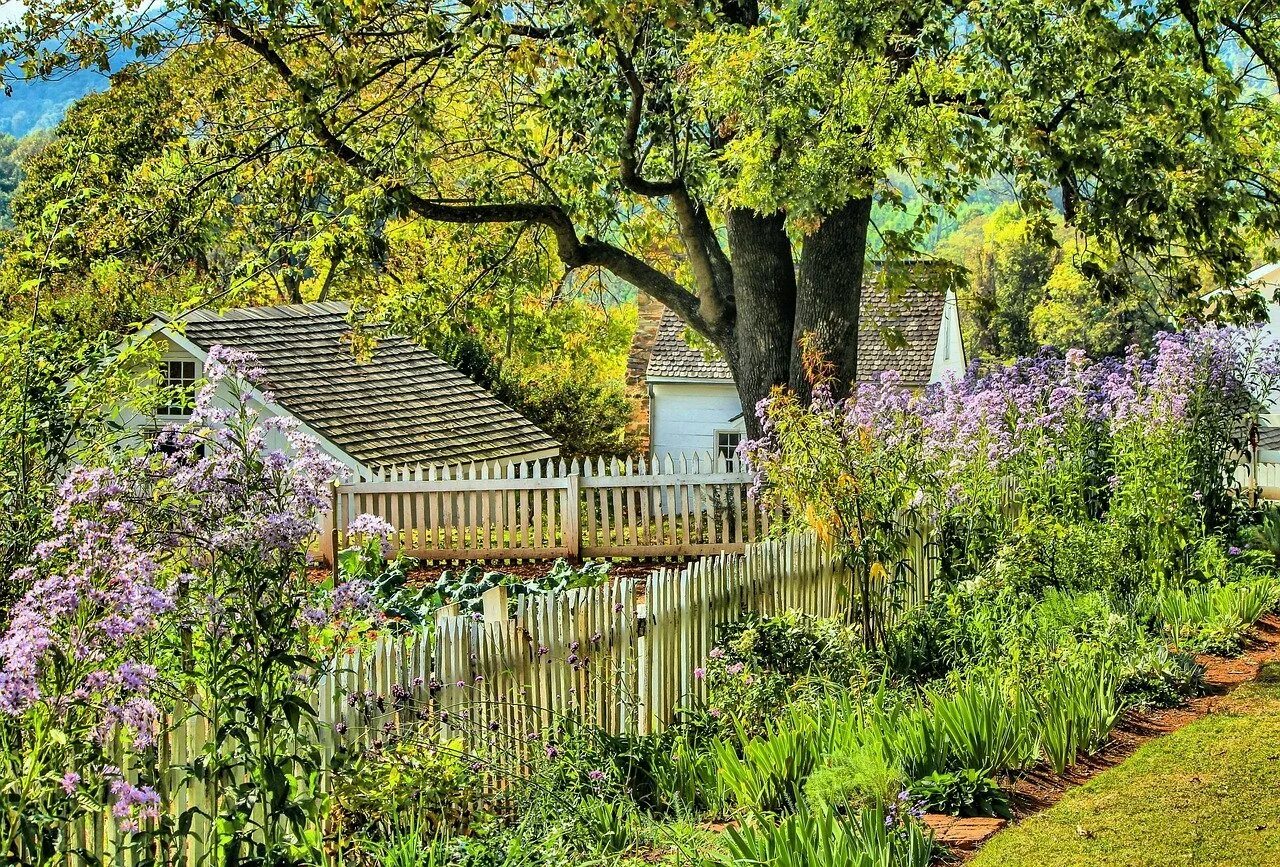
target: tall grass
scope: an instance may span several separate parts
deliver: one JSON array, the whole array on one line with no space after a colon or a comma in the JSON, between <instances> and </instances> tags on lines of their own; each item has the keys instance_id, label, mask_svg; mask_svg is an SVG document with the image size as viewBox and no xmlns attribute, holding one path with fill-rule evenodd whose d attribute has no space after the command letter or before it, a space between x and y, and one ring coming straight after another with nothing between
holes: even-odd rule
<instances>
[{"instance_id":1,"label":"tall grass","mask_svg":"<svg viewBox=\"0 0 1280 867\"><path fill-rule=\"evenodd\" d=\"M930 863L933 845L921 827L912 821L902 826L887 820L883 810L874 807L848 817L825 811L818 812L802 809L778 823L765 823L727 830L727 854L713 863L737 865L768 865L772 867L925 867Z\"/></svg>"},{"instance_id":2,"label":"tall grass","mask_svg":"<svg viewBox=\"0 0 1280 867\"><path fill-rule=\"evenodd\" d=\"M1119 691L1119 680L1108 661L1096 659L1057 667L1047 672L1042 680L1038 700L1037 727L1040 749L1046 761L1061 775L1067 767L1074 765L1082 754L1094 754L1105 745L1125 706Z\"/></svg>"}]
</instances>

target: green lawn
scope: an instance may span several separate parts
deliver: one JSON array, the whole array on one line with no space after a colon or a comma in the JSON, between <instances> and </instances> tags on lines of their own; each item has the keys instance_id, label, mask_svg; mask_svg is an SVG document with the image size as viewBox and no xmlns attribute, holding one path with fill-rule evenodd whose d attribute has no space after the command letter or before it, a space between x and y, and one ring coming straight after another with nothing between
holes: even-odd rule
<instances>
[{"instance_id":1,"label":"green lawn","mask_svg":"<svg viewBox=\"0 0 1280 867\"><path fill-rule=\"evenodd\" d=\"M1055 807L995 836L971 863L972 867L1167 867L1172 865L1260 867L1280 864L1280 663L1264 668L1264 681L1239 688L1230 698L1227 711L1204 717L1174 733L1148 742L1127 760L1068 793Z\"/></svg>"}]
</instances>

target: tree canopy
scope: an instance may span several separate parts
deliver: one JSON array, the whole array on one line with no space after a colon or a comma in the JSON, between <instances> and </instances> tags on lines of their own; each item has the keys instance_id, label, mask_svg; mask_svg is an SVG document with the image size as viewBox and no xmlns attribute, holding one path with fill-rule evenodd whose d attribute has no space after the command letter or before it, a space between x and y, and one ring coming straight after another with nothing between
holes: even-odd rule
<instances>
[{"instance_id":1,"label":"tree canopy","mask_svg":"<svg viewBox=\"0 0 1280 867\"><path fill-rule=\"evenodd\" d=\"M541 5L405 2L279 4L196 0L162 7L95 0L37 0L0 38L0 58L31 74L48 74L70 63L107 68L118 51L167 64L192 52L223 70L199 122L185 134L215 165L275 164L280 178L296 181L302 156L386 214L463 227L510 225L549 251L566 271L603 271L663 301L724 354L748 407L779 383L804 390L801 336L833 362L838 384L856 377L858 315L868 239L887 263L876 279L902 280L892 263L917 254L934 221L957 210L972 191L1000 177L1030 214L1060 206L1067 222L1095 245L1078 266L1081 278L1111 293L1118 275L1137 273L1182 298L1243 274L1253 243L1277 229L1276 77L1280 67L1280 11L1248 0L975 0L971 1L817 0L762 6L748 0L609 2L578 0ZM509 243L509 234L475 229L473 243ZM309 211L322 215L337 199L320 195ZM899 177L909 179L914 200L905 203ZM338 214L358 211L344 198Z\"/></svg>"}]
</instances>

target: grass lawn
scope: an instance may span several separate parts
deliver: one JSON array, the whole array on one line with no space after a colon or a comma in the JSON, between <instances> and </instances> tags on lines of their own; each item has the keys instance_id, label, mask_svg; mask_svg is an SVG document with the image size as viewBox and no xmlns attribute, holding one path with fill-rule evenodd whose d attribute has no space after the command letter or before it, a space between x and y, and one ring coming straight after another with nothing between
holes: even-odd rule
<instances>
[{"instance_id":1,"label":"grass lawn","mask_svg":"<svg viewBox=\"0 0 1280 867\"><path fill-rule=\"evenodd\" d=\"M1280 865L1280 662L1265 666L1259 682L1241 687L1224 703L1222 712L1206 716L1169 735L1148 742L1126 761L1067 793L1057 805L995 836L970 863L971 867L1169 867L1173 865L1237 865L1241 867Z\"/></svg>"}]
</instances>

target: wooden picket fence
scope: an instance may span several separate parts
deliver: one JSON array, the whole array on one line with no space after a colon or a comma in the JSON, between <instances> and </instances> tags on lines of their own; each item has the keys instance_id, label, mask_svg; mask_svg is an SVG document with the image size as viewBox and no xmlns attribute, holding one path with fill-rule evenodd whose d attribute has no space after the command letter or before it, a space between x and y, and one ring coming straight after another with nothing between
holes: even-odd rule
<instances>
[{"instance_id":1,"label":"wooden picket fence","mask_svg":"<svg viewBox=\"0 0 1280 867\"><path fill-rule=\"evenodd\" d=\"M708 453L646 462L645 458L589 462L541 461L523 463L383 467L336 487L322 554L328 561L351 542L345 528L359 514L373 514L395 527L394 546L408 555L434 561L467 560L487 561L591 557L690 557L744 551L745 545L765 537L770 520L753 496L750 476L735 463Z\"/></svg>"},{"instance_id":2,"label":"wooden picket fence","mask_svg":"<svg viewBox=\"0 0 1280 867\"><path fill-rule=\"evenodd\" d=\"M396 733L445 742L460 738L467 748L510 757L510 768L517 774L544 745L538 740L564 719L587 721L613 733L655 733L672 723L681 708L706 695L706 684L698 672L714 646L719 628L750 614L769 616L792 610L820 617L851 617L851 576L831 550L810 536L791 536L748 545L743 553L702 558L678 568L660 568L643 578L620 576L600 586L515 598L513 614L504 588L494 588L482 600L482 613L466 613L452 606L439 612L434 626L400 634L384 631L367 650L343 659L321 682L316 699L324 736L320 745L327 760L340 748L358 749ZM192 719L168 730L160 740L158 769L165 813L174 818L193 805L211 812L210 792L178 785L178 766L200 753L210 738L202 720ZM139 853L127 848L111 819L96 815L78 823L69 834L107 865L194 864L202 855L203 824L174 851ZM887 624L926 598L937 575L931 542L922 534L910 552L907 578L880 590L880 616ZM91 862L69 855L67 867L87 867Z\"/></svg>"}]
</instances>

